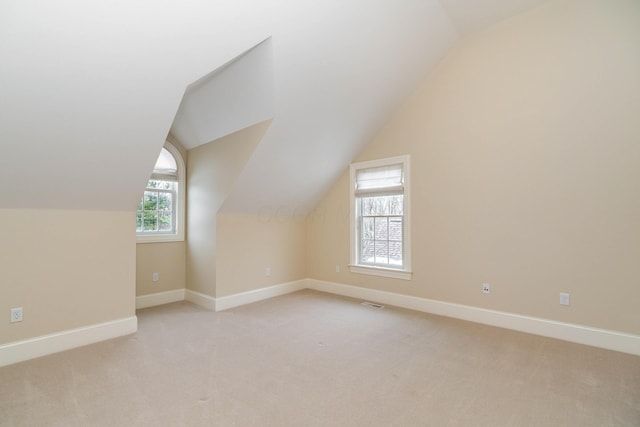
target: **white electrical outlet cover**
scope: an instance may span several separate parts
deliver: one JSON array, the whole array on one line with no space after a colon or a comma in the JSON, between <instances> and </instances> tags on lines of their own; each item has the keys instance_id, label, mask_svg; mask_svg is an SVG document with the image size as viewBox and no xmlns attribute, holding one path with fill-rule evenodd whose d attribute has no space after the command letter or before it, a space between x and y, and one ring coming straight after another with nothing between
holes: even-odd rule
<instances>
[{"instance_id":1,"label":"white electrical outlet cover","mask_svg":"<svg viewBox=\"0 0 640 427\"><path fill-rule=\"evenodd\" d=\"M18 307L20 308L12 308L10 313L11 313L10 319L11 323L20 322L23 320L23 311L22 307Z\"/></svg>"}]
</instances>

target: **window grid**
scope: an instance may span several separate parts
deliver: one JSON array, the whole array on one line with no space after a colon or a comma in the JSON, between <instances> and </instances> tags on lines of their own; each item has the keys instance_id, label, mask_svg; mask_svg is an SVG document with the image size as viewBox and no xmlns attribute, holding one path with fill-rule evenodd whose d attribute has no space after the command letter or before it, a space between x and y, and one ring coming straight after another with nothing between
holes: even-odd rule
<instances>
[{"instance_id":1,"label":"window grid","mask_svg":"<svg viewBox=\"0 0 640 427\"><path fill-rule=\"evenodd\" d=\"M404 206L403 194L387 195L379 195L371 194L364 197L357 197L357 205L359 225L358 230L359 243L358 254L358 264L383 267L404 268L403 240L404 236L403 216Z\"/></svg>"},{"instance_id":2,"label":"window grid","mask_svg":"<svg viewBox=\"0 0 640 427\"><path fill-rule=\"evenodd\" d=\"M404 280L412 280L411 261L410 179L410 159L408 155L398 156L352 163L349 168L350 198L350 222L349 226L350 244L350 262L349 266L351 273L364 274Z\"/></svg>"},{"instance_id":3,"label":"window grid","mask_svg":"<svg viewBox=\"0 0 640 427\"><path fill-rule=\"evenodd\" d=\"M137 243L167 242L184 241L184 226L185 196L183 187L185 180L185 166L183 158L180 152L168 138L159 155L153 170L141 197L137 210L136 221L136 229Z\"/></svg>"},{"instance_id":4,"label":"window grid","mask_svg":"<svg viewBox=\"0 0 640 427\"><path fill-rule=\"evenodd\" d=\"M148 183L156 185L146 188L142 199L139 205L137 215L137 223L136 232L141 233L169 234L175 232L175 217L173 213L175 210L176 197L175 182L152 180ZM157 188L159 186L169 187L169 189Z\"/></svg>"}]
</instances>

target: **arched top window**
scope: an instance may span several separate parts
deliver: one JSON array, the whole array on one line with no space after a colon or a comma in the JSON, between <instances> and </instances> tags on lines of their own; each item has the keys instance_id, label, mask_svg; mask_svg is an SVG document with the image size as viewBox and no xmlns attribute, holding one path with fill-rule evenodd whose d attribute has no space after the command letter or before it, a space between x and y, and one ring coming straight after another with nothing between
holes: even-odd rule
<instances>
[{"instance_id":1,"label":"arched top window","mask_svg":"<svg viewBox=\"0 0 640 427\"><path fill-rule=\"evenodd\" d=\"M171 143L166 142L160 153L137 210L137 218L136 231L139 242L163 242L184 240L184 177L185 173L184 161L178 150Z\"/></svg>"},{"instance_id":2,"label":"arched top window","mask_svg":"<svg viewBox=\"0 0 640 427\"><path fill-rule=\"evenodd\" d=\"M174 181L178 181L178 167L177 162L175 158L167 149L163 147L159 156L156 162L152 175L152 179L166 179Z\"/></svg>"}]
</instances>

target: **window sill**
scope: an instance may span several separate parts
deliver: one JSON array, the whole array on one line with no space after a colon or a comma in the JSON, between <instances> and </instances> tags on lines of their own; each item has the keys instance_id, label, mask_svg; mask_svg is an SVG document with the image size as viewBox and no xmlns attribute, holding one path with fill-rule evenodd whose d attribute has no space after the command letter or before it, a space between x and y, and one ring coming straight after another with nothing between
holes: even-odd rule
<instances>
[{"instance_id":1,"label":"window sill","mask_svg":"<svg viewBox=\"0 0 640 427\"><path fill-rule=\"evenodd\" d=\"M379 267L366 266L358 265L350 265L350 271L353 273L364 274L385 277L406 280L411 280L412 276L412 272L404 270L398 270Z\"/></svg>"},{"instance_id":2,"label":"window sill","mask_svg":"<svg viewBox=\"0 0 640 427\"><path fill-rule=\"evenodd\" d=\"M184 241L184 236L177 234L165 234L161 235L136 235L136 243L162 243L177 242Z\"/></svg>"}]
</instances>

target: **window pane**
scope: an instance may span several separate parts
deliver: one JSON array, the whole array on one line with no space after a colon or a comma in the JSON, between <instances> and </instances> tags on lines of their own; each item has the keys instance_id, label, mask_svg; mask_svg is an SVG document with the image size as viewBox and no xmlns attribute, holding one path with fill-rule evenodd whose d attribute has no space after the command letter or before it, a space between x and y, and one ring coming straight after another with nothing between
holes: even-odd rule
<instances>
[{"instance_id":1,"label":"window pane","mask_svg":"<svg viewBox=\"0 0 640 427\"><path fill-rule=\"evenodd\" d=\"M158 210L163 211L171 211L172 209L172 194L170 193L159 193L158 196Z\"/></svg>"},{"instance_id":2,"label":"window pane","mask_svg":"<svg viewBox=\"0 0 640 427\"><path fill-rule=\"evenodd\" d=\"M144 210L147 211L152 211L157 209L158 198L158 194L157 192L145 191L144 196Z\"/></svg>"},{"instance_id":3,"label":"window pane","mask_svg":"<svg viewBox=\"0 0 640 427\"><path fill-rule=\"evenodd\" d=\"M388 242L384 241L375 241L375 264L388 264L388 248L389 250Z\"/></svg>"},{"instance_id":4,"label":"window pane","mask_svg":"<svg viewBox=\"0 0 640 427\"><path fill-rule=\"evenodd\" d=\"M159 231L171 231L173 227L172 226L172 215L170 211L162 211L164 212L160 212L158 217L159 221L158 226Z\"/></svg>"},{"instance_id":5,"label":"window pane","mask_svg":"<svg viewBox=\"0 0 640 427\"><path fill-rule=\"evenodd\" d=\"M362 243L361 257L361 262L366 263L372 263L375 261L374 256L374 242L370 240L363 240Z\"/></svg>"},{"instance_id":6,"label":"window pane","mask_svg":"<svg viewBox=\"0 0 640 427\"><path fill-rule=\"evenodd\" d=\"M174 209L173 205L175 194L162 191L154 191L146 190L138 207L136 225L136 231L145 233L160 232L170 232L175 230L173 211ZM169 181L155 180L150 180L148 184L148 188L157 188L161 190L167 189L173 192L177 187L177 183Z\"/></svg>"},{"instance_id":7,"label":"window pane","mask_svg":"<svg viewBox=\"0 0 640 427\"><path fill-rule=\"evenodd\" d=\"M389 196L389 204L390 202L389 213L391 215L403 215L403 195L397 195L393 196Z\"/></svg>"},{"instance_id":8,"label":"window pane","mask_svg":"<svg viewBox=\"0 0 640 427\"><path fill-rule=\"evenodd\" d=\"M157 216L157 212L152 211L150 212L145 212L144 215L144 231L157 231L157 224L158 220Z\"/></svg>"},{"instance_id":9,"label":"window pane","mask_svg":"<svg viewBox=\"0 0 640 427\"><path fill-rule=\"evenodd\" d=\"M400 266L403 264L402 242L389 242L389 263L393 265Z\"/></svg>"},{"instance_id":10,"label":"window pane","mask_svg":"<svg viewBox=\"0 0 640 427\"><path fill-rule=\"evenodd\" d=\"M362 219L362 238L365 239L373 239L374 237L374 218L366 217Z\"/></svg>"},{"instance_id":11,"label":"window pane","mask_svg":"<svg viewBox=\"0 0 640 427\"><path fill-rule=\"evenodd\" d=\"M376 214L379 215L389 215L389 202L392 196L380 196L375 198L376 200Z\"/></svg>"},{"instance_id":12,"label":"window pane","mask_svg":"<svg viewBox=\"0 0 640 427\"><path fill-rule=\"evenodd\" d=\"M375 215L375 207L374 203L375 203L374 198L369 197L366 197L362 198L362 215L366 216Z\"/></svg>"},{"instance_id":13,"label":"window pane","mask_svg":"<svg viewBox=\"0 0 640 427\"><path fill-rule=\"evenodd\" d=\"M402 241L403 234L402 225L402 218L394 217L389 218L389 240L396 241Z\"/></svg>"},{"instance_id":14,"label":"window pane","mask_svg":"<svg viewBox=\"0 0 640 427\"><path fill-rule=\"evenodd\" d=\"M361 215L366 216L398 215L403 215L403 195L395 195L391 196L382 196L364 197L360 198L361 204Z\"/></svg>"},{"instance_id":15,"label":"window pane","mask_svg":"<svg viewBox=\"0 0 640 427\"><path fill-rule=\"evenodd\" d=\"M389 213L389 203L391 196L377 196L379 197L375 197L375 214L378 215L388 215Z\"/></svg>"},{"instance_id":16,"label":"window pane","mask_svg":"<svg viewBox=\"0 0 640 427\"><path fill-rule=\"evenodd\" d=\"M388 240L388 221L386 217L375 217L375 240Z\"/></svg>"},{"instance_id":17,"label":"window pane","mask_svg":"<svg viewBox=\"0 0 640 427\"><path fill-rule=\"evenodd\" d=\"M149 180L147 187L148 188L156 189L173 190L175 186L175 182L170 181L154 180Z\"/></svg>"}]
</instances>

